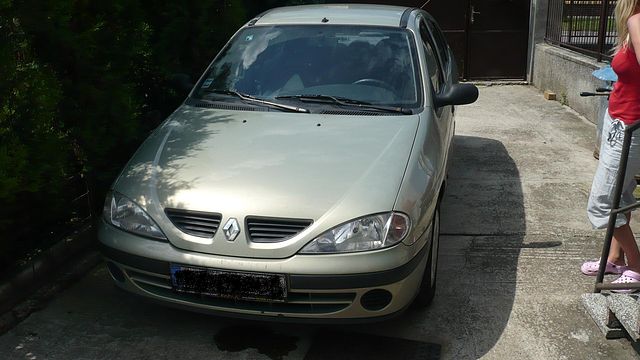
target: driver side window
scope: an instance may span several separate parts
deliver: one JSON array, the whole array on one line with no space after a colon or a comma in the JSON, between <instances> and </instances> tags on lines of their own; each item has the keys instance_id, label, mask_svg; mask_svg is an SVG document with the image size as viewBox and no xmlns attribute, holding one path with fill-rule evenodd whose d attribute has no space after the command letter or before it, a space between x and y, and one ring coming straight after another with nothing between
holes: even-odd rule
<instances>
[{"instance_id":1,"label":"driver side window","mask_svg":"<svg viewBox=\"0 0 640 360\"><path fill-rule=\"evenodd\" d=\"M444 78L441 65L434 45L429 34L425 23L421 20L420 27L420 36L425 51L426 63L429 77L435 93L439 93L444 83Z\"/></svg>"}]
</instances>

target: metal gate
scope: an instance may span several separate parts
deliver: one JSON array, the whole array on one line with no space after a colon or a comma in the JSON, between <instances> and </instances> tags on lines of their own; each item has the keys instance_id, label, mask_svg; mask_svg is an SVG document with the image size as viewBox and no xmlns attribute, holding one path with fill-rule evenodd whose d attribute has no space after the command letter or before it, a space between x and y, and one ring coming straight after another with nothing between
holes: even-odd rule
<instances>
[{"instance_id":1,"label":"metal gate","mask_svg":"<svg viewBox=\"0 0 640 360\"><path fill-rule=\"evenodd\" d=\"M526 73L529 31L530 0L431 0L424 8L436 18L446 35L449 43L456 56L460 73L463 78L472 80L491 79L526 79Z\"/></svg>"},{"instance_id":2,"label":"metal gate","mask_svg":"<svg viewBox=\"0 0 640 360\"><path fill-rule=\"evenodd\" d=\"M522 80L526 79L526 73L529 33L530 0L371 0L343 1L346 2L359 3L370 3L419 7L423 6L436 20L442 29L455 55L460 76L465 79L472 80L495 79L515 79Z\"/></svg>"}]
</instances>

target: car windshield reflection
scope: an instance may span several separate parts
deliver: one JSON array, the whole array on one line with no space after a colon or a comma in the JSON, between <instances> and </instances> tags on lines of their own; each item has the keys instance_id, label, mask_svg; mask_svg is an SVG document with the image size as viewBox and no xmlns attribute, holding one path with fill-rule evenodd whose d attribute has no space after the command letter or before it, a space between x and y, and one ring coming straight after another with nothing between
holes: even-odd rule
<instances>
[{"instance_id":1,"label":"car windshield reflection","mask_svg":"<svg viewBox=\"0 0 640 360\"><path fill-rule=\"evenodd\" d=\"M411 46L410 35L407 30L379 27L356 26L259 26L247 28L238 33L215 60L197 87L193 97L211 100L216 98L208 89L226 89L264 99L281 99L288 95L311 95L318 94L351 99L372 104L409 108L420 106L417 85L417 71L415 51ZM289 101L296 101L295 97L290 97Z\"/></svg>"}]
</instances>

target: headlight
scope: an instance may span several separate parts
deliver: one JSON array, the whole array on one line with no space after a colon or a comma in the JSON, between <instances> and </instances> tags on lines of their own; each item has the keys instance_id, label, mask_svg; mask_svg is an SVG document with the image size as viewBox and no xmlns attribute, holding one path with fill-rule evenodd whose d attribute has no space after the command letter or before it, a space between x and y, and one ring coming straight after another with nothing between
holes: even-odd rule
<instances>
[{"instance_id":1,"label":"headlight","mask_svg":"<svg viewBox=\"0 0 640 360\"><path fill-rule=\"evenodd\" d=\"M350 252L358 252L379 249L391 246L401 241L408 234L410 227L410 219L404 214L392 212L388 213L375 215L364 217L338 226L322 234L305 246L299 253L304 254L337 253Z\"/></svg>"},{"instance_id":2,"label":"headlight","mask_svg":"<svg viewBox=\"0 0 640 360\"><path fill-rule=\"evenodd\" d=\"M157 239L167 240L165 236L154 221L135 203L119 193L113 192L109 192L105 200L103 215L107 222L123 230L136 234Z\"/></svg>"}]
</instances>

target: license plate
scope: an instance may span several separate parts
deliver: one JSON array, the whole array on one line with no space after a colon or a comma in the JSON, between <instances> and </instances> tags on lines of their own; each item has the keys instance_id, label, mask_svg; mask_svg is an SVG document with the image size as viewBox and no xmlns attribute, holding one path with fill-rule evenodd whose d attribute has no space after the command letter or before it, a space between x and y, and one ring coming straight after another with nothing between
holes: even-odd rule
<instances>
[{"instance_id":1,"label":"license plate","mask_svg":"<svg viewBox=\"0 0 640 360\"><path fill-rule=\"evenodd\" d=\"M238 272L190 266L171 264L171 278L173 289L177 292L211 296L222 298L279 302L285 302L287 295L287 287L286 276L281 274Z\"/></svg>"}]
</instances>

